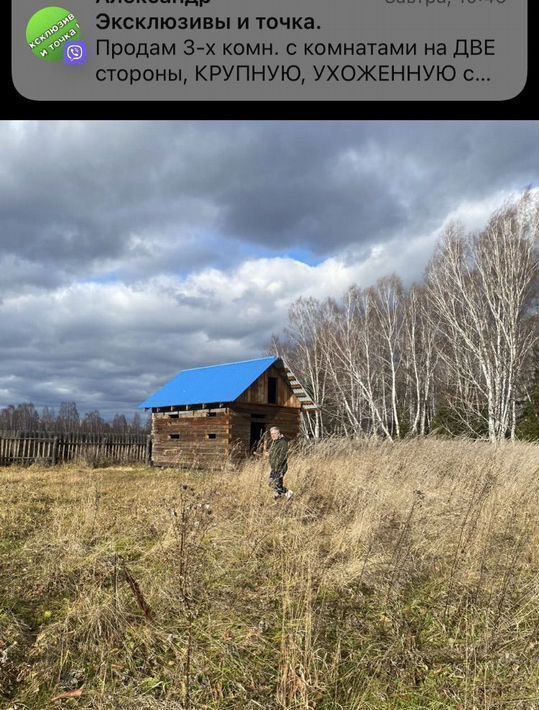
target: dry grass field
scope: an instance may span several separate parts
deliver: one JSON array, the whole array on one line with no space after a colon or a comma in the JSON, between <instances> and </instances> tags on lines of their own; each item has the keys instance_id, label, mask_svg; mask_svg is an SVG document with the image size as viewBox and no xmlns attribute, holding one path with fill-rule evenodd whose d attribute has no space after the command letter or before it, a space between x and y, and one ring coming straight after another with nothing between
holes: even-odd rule
<instances>
[{"instance_id":1,"label":"dry grass field","mask_svg":"<svg viewBox=\"0 0 539 710\"><path fill-rule=\"evenodd\" d=\"M539 708L539 446L521 443L496 448L484 443L418 439L395 444L326 442L313 453L293 456L286 482L297 494L291 502L272 501L265 463L256 460L239 471L200 473L138 468L5 468L0 470L0 699L1 708L243 709L478 708ZM75 690L75 697L53 700Z\"/></svg>"}]
</instances>

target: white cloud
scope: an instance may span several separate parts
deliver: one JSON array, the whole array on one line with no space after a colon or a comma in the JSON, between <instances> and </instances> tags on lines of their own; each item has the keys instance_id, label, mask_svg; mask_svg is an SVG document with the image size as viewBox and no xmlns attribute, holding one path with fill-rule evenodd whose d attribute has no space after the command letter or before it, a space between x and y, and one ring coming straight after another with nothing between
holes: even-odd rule
<instances>
[{"instance_id":1,"label":"white cloud","mask_svg":"<svg viewBox=\"0 0 539 710\"><path fill-rule=\"evenodd\" d=\"M259 356L272 333L282 330L290 304L301 296L337 297L351 285L370 286L380 277L395 272L407 282L420 278L439 234L450 220L461 221L468 230L479 229L508 194L538 180L538 123L500 124L450 123L214 123L152 123L28 122L2 125L0 177L0 322L0 405L25 400L48 405L67 397L77 399L81 408L96 407L109 412L132 407L182 368ZM47 183L35 168L35 156L55 169L55 180ZM282 254L304 252L320 261L313 266Z\"/></svg>"}]
</instances>

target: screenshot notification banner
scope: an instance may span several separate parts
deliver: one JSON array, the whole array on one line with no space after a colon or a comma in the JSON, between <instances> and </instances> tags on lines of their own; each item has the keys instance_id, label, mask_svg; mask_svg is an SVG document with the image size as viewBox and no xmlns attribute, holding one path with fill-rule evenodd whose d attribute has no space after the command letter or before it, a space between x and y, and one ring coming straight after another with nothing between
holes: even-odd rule
<instances>
[{"instance_id":1,"label":"screenshot notification banner","mask_svg":"<svg viewBox=\"0 0 539 710\"><path fill-rule=\"evenodd\" d=\"M302 101L504 101L515 97L524 89L527 75L527 0L293 0L92 0L60 0L60 6L34 0L12 0L12 76L15 89L26 98L42 101Z\"/></svg>"}]
</instances>

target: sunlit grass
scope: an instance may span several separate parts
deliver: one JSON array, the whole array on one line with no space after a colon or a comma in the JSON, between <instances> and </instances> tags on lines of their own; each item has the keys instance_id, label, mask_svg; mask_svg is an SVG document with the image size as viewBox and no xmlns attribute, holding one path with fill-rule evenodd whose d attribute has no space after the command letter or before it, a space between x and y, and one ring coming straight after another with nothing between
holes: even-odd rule
<instances>
[{"instance_id":1,"label":"sunlit grass","mask_svg":"<svg viewBox=\"0 0 539 710\"><path fill-rule=\"evenodd\" d=\"M57 695L82 688L81 698L60 701L64 707L109 708L471 708L539 708L539 447L526 443L495 448L480 442L427 439L395 443L330 441L292 459L286 482L297 494L291 502L273 501L264 462L256 461L235 472L185 472L145 468L3 468L0 472L0 707L43 708Z\"/></svg>"}]
</instances>

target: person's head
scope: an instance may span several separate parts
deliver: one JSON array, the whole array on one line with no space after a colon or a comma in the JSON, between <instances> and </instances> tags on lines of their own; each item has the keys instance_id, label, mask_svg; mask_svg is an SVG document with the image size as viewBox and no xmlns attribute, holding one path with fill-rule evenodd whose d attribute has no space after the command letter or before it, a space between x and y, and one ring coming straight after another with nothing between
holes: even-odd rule
<instances>
[{"instance_id":1,"label":"person's head","mask_svg":"<svg viewBox=\"0 0 539 710\"><path fill-rule=\"evenodd\" d=\"M270 435L272 439L272 440L276 440L280 438L281 437L281 433L278 427L271 427L270 430Z\"/></svg>"}]
</instances>

